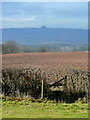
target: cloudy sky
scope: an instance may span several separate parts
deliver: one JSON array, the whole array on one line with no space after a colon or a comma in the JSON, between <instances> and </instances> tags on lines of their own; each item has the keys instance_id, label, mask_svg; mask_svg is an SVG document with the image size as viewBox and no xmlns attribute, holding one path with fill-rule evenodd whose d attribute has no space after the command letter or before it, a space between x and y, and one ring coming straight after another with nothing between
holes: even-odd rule
<instances>
[{"instance_id":1,"label":"cloudy sky","mask_svg":"<svg viewBox=\"0 0 90 120\"><path fill-rule=\"evenodd\" d=\"M50 27L67 28L82 28L87 29L88 27L88 2L2 2L2 18L3 22L2 27L7 28L18 28L25 27L23 28L30 27L38 27L45 26Z\"/></svg>"}]
</instances>

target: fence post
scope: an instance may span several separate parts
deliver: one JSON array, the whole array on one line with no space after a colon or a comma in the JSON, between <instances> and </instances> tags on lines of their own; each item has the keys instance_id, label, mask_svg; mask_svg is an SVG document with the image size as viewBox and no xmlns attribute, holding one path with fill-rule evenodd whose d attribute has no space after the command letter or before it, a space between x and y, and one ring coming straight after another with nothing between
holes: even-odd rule
<instances>
[{"instance_id":1,"label":"fence post","mask_svg":"<svg viewBox=\"0 0 90 120\"><path fill-rule=\"evenodd\" d=\"M43 86L44 81L42 79L41 91L41 99L43 99L43 89L44 91Z\"/></svg>"},{"instance_id":2,"label":"fence post","mask_svg":"<svg viewBox=\"0 0 90 120\"><path fill-rule=\"evenodd\" d=\"M67 75L65 75L64 84L64 88L66 92L67 90Z\"/></svg>"}]
</instances>

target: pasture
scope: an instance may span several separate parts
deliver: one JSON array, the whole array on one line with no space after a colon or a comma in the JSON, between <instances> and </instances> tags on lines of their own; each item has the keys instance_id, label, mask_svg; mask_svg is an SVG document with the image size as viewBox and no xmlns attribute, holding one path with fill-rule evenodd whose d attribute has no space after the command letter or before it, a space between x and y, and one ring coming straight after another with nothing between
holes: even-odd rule
<instances>
[{"instance_id":1,"label":"pasture","mask_svg":"<svg viewBox=\"0 0 90 120\"><path fill-rule=\"evenodd\" d=\"M24 101L3 101L3 105L2 114L3 118L88 118L88 104L78 103L67 104L65 103L56 103L52 101L42 102L41 103L28 101L22 100Z\"/></svg>"}]
</instances>

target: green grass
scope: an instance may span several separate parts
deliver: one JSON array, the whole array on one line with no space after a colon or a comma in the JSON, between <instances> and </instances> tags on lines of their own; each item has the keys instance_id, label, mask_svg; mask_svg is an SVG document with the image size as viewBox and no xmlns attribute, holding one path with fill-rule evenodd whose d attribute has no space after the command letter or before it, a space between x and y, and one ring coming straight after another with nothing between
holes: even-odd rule
<instances>
[{"instance_id":1,"label":"green grass","mask_svg":"<svg viewBox=\"0 0 90 120\"><path fill-rule=\"evenodd\" d=\"M45 102L41 103L35 102L34 103L30 101L25 101L25 100L23 101L3 101L2 116L4 118L88 118L88 104L76 103L71 104L61 103L57 103L59 104L49 102L43 103Z\"/></svg>"}]
</instances>

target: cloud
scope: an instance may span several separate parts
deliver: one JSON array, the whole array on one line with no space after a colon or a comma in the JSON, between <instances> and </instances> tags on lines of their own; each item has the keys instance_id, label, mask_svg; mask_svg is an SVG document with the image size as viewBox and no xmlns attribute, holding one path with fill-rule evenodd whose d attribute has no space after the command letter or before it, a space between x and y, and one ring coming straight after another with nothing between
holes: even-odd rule
<instances>
[{"instance_id":1,"label":"cloud","mask_svg":"<svg viewBox=\"0 0 90 120\"><path fill-rule=\"evenodd\" d=\"M36 19L36 17L19 17L21 18L13 17L4 17L3 16L2 21L9 22L24 22L35 21Z\"/></svg>"},{"instance_id":2,"label":"cloud","mask_svg":"<svg viewBox=\"0 0 90 120\"><path fill-rule=\"evenodd\" d=\"M66 28L64 27L69 28L83 28L87 29L88 27L88 19L84 18L82 19L78 17L65 17L67 18L63 17L55 17L54 15L48 16L50 15L41 15L43 16L39 16L38 15L37 20L35 24L37 23L40 27L40 23L42 27L43 23L45 26L50 27L55 27L60 28L58 27Z\"/></svg>"},{"instance_id":3,"label":"cloud","mask_svg":"<svg viewBox=\"0 0 90 120\"><path fill-rule=\"evenodd\" d=\"M48 27L64 27L83 28L87 28L88 12L88 6L87 2L68 2L49 2L14 2L16 3L10 2L6 2L8 3L3 3L3 26L6 27L39 27L43 25L46 25Z\"/></svg>"}]
</instances>

